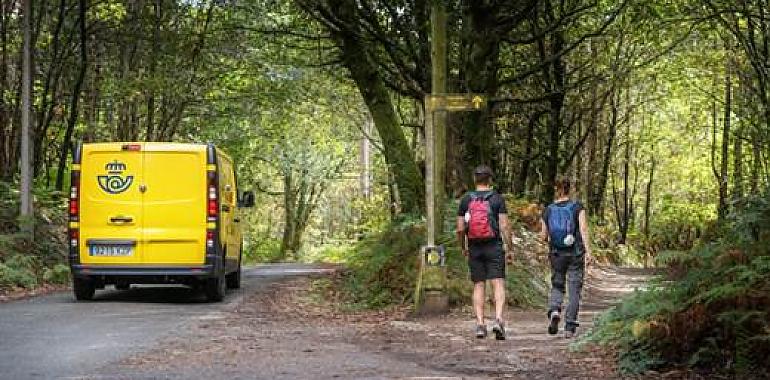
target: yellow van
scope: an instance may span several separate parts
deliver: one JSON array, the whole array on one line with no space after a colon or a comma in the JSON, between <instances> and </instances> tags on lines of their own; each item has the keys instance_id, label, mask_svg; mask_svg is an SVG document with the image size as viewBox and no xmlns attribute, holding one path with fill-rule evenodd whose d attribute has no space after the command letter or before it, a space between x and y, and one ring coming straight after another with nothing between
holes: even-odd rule
<instances>
[{"instance_id":1,"label":"yellow van","mask_svg":"<svg viewBox=\"0 0 770 380\"><path fill-rule=\"evenodd\" d=\"M251 191L239 194L231 158L211 144L124 142L83 144L77 147L73 154L69 208L69 258L73 279L73 291L77 300L91 300L97 290L113 284L117 289L128 289L131 284L175 283L203 289L208 300L216 302L224 299L226 288L240 288L242 239L239 214L242 208L254 206L254 195Z\"/></svg>"}]
</instances>

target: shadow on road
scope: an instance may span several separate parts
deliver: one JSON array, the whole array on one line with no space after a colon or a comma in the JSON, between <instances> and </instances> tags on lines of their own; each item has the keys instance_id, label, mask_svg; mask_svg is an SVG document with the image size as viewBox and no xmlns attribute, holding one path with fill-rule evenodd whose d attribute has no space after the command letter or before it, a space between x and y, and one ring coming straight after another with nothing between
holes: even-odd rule
<instances>
[{"instance_id":1,"label":"shadow on road","mask_svg":"<svg viewBox=\"0 0 770 380\"><path fill-rule=\"evenodd\" d=\"M202 291L193 289L185 286L151 285L144 285L139 287L135 286L128 290L115 290L110 288L97 292L92 302L97 303L120 302L145 303L189 304L206 303L208 302Z\"/></svg>"}]
</instances>

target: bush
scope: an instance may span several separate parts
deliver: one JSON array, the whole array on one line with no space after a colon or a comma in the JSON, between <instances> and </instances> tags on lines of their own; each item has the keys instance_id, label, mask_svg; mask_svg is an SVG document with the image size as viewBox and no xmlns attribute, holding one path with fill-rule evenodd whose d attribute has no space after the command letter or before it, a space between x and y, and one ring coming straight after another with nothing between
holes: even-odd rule
<instances>
[{"instance_id":1,"label":"bush","mask_svg":"<svg viewBox=\"0 0 770 380\"><path fill-rule=\"evenodd\" d=\"M412 220L392 225L380 235L366 239L350 251L346 261L349 272L343 280L343 290L348 301L356 307L373 308L383 307L388 305L404 303L412 299L415 286L418 260L418 253L424 239L424 226Z\"/></svg>"},{"instance_id":2,"label":"bush","mask_svg":"<svg viewBox=\"0 0 770 380\"><path fill-rule=\"evenodd\" d=\"M0 263L0 289L7 288L20 287L30 289L36 287L38 283L37 277L34 270L34 258L30 256L15 255L3 263Z\"/></svg>"},{"instance_id":3,"label":"bush","mask_svg":"<svg viewBox=\"0 0 770 380\"><path fill-rule=\"evenodd\" d=\"M43 280L48 283L55 284L68 284L70 281L70 270L69 266L62 264L58 264L51 268L46 268L43 274Z\"/></svg>"},{"instance_id":4,"label":"bush","mask_svg":"<svg viewBox=\"0 0 770 380\"><path fill-rule=\"evenodd\" d=\"M418 253L425 240L425 227L421 220L408 218L390 226L380 235L367 238L351 249L346 251L345 261L349 270L342 280L342 289L346 301L355 307L376 308L413 302L419 259ZM507 296L509 304L517 306L533 306L542 304L547 288L543 273L539 271L539 267L527 267L521 263L507 266ZM459 249L454 234L445 234L437 240L446 247L447 281L447 293L451 305L470 304L472 287L470 283L467 264Z\"/></svg>"},{"instance_id":5,"label":"bush","mask_svg":"<svg viewBox=\"0 0 770 380\"><path fill-rule=\"evenodd\" d=\"M259 240L252 240L250 245L244 246L243 261L247 263L262 263L279 262L284 258L280 251L281 243L280 239L269 238Z\"/></svg>"},{"instance_id":6,"label":"bush","mask_svg":"<svg viewBox=\"0 0 770 380\"><path fill-rule=\"evenodd\" d=\"M766 194L748 200L743 212L733 214L724 226L725 235L721 239L703 245L688 253L672 251L659 254L657 261L671 267L670 281L659 283L647 291L637 292L602 316L591 333L587 335L586 341L614 347L620 351L620 368L627 372L640 372L650 368L684 365L739 375L767 372L770 364L766 359L770 354L770 263L770 248L767 243L770 236L770 203Z\"/></svg>"},{"instance_id":7,"label":"bush","mask_svg":"<svg viewBox=\"0 0 770 380\"><path fill-rule=\"evenodd\" d=\"M18 215L18 193L16 184L0 182L0 290L16 287L33 288L42 282L52 281L58 283L66 283L69 278L62 278L68 271L66 264L67 245L66 230L67 217L66 210L66 200L60 192L37 189L34 194L35 204L35 217L27 220L21 220ZM34 237L22 231L19 225L28 223L34 226Z\"/></svg>"}]
</instances>

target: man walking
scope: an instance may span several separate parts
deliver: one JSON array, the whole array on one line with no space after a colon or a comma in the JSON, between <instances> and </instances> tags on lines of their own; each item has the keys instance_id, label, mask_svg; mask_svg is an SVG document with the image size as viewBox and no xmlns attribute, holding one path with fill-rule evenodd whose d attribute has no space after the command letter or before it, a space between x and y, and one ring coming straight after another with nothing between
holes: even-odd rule
<instances>
[{"instance_id":1,"label":"man walking","mask_svg":"<svg viewBox=\"0 0 770 380\"><path fill-rule=\"evenodd\" d=\"M562 317L562 305L565 291L568 284L569 296L569 303L566 310L565 321L565 338L572 338L576 334L576 330L579 325L578 318L579 305L583 283L585 263L592 260L588 227L585 210L580 202L574 201L570 198L572 185L570 180L565 177L561 177L555 182L556 200L545 209L541 223L541 237L549 243L550 250L549 255L551 267L551 281L552 287L550 295L547 315L549 320L548 332L552 335L557 334L559 323Z\"/></svg>"},{"instance_id":2,"label":"man walking","mask_svg":"<svg viewBox=\"0 0 770 380\"><path fill-rule=\"evenodd\" d=\"M488 166L480 165L474 171L475 191L466 194L460 202L457 220L457 235L463 254L467 258L472 281L474 285L472 300L477 324L475 337L484 338L488 335L484 316L485 281L490 279L494 290L495 306L495 320L492 326L492 330L497 340L505 340L505 330L503 318L503 312L505 304L505 268L506 260L512 260L511 243L512 236L504 198L491 188L492 172ZM503 241L506 248L506 254L503 253Z\"/></svg>"}]
</instances>

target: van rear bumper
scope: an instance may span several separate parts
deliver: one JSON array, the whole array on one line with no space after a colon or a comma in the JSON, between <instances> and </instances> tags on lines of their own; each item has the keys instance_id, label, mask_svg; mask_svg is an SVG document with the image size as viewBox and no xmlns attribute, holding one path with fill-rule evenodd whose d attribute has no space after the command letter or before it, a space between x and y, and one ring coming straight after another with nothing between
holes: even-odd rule
<instances>
[{"instance_id":1,"label":"van rear bumper","mask_svg":"<svg viewBox=\"0 0 770 380\"><path fill-rule=\"evenodd\" d=\"M96 276L187 276L203 278L210 277L215 274L215 269L214 265L157 266L148 266L132 265L116 266L73 264L71 268L73 276L82 278Z\"/></svg>"}]
</instances>

